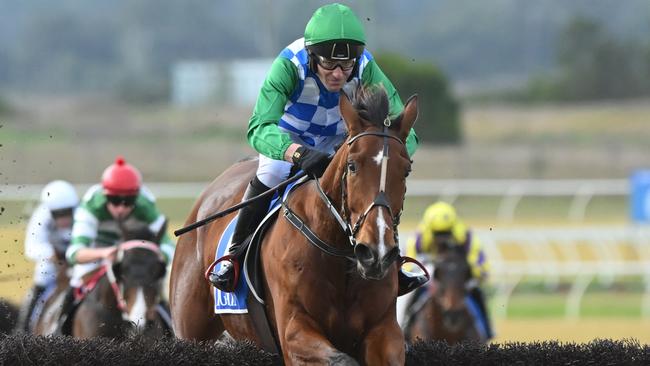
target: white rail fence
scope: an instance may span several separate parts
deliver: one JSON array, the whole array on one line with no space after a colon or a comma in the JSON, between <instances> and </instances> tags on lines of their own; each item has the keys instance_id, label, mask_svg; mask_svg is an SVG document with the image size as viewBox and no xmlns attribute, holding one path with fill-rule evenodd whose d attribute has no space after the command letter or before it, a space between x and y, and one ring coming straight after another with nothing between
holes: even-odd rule
<instances>
[{"instance_id":1,"label":"white rail fence","mask_svg":"<svg viewBox=\"0 0 650 366\"><path fill-rule=\"evenodd\" d=\"M476 234L481 239L492 265L492 277L490 282L496 289L497 312L501 316L506 316L510 297L521 282L532 277L540 278L550 290L556 289L562 280L572 283L566 297L565 315L568 319L580 317L581 300L591 282L597 281L607 286L624 277L638 277L644 285L644 291L641 302L641 313L643 317L650 317L650 228L637 226L624 227L569 228L555 229L534 229L476 230Z\"/></svg>"},{"instance_id":2,"label":"white rail fence","mask_svg":"<svg viewBox=\"0 0 650 366\"><path fill-rule=\"evenodd\" d=\"M422 180L410 179L408 183L407 196L416 197L437 197L451 203L461 196L490 196L501 197L498 210L497 220L501 222L508 222L513 220L516 209L522 199L527 196L556 197L569 197L571 202L567 217L571 221L576 222L583 221L588 204L596 196L628 196L630 189L629 180L621 179L568 180L522 180L496 179ZM158 198L196 198L201 191L207 186L207 182L197 182L193 183L145 183ZM43 185L24 184L22 185L6 185L0 189L0 201L25 200L36 200ZM78 184L77 188L80 193L86 190L91 184Z\"/></svg>"},{"instance_id":3,"label":"white rail fence","mask_svg":"<svg viewBox=\"0 0 650 366\"><path fill-rule=\"evenodd\" d=\"M529 196L552 197L565 197L572 198L567 218L574 222L583 220L588 205L594 196L627 196L630 191L630 181L623 179L569 180L525 180L473 179L471 180L408 180L407 195L414 196L436 196L445 201L452 203L460 196L488 196L501 197L497 218L500 222L508 222L513 221L515 211L522 198Z\"/></svg>"}]
</instances>

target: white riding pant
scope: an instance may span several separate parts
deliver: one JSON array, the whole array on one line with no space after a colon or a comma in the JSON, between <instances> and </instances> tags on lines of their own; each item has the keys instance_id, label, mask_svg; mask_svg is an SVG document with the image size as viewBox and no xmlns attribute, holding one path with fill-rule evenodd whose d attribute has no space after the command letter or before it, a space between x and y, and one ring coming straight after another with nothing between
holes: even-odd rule
<instances>
[{"instance_id":1,"label":"white riding pant","mask_svg":"<svg viewBox=\"0 0 650 366\"><path fill-rule=\"evenodd\" d=\"M56 268L49 258L41 258L36 260L35 261L35 265L33 279L34 284L38 286L45 287L52 283L56 280Z\"/></svg>"},{"instance_id":2,"label":"white riding pant","mask_svg":"<svg viewBox=\"0 0 650 366\"><path fill-rule=\"evenodd\" d=\"M259 153L258 166L256 174L257 178L265 185L268 187L273 187L285 180L288 179L293 164L283 160L274 160ZM344 141L347 136L345 133L341 135L334 136L319 144L310 148L332 155L335 153L335 148ZM293 142L301 143L297 136L292 135Z\"/></svg>"},{"instance_id":3,"label":"white riding pant","mask_svg":"<svg viewBox=\"0 0 650 366\"><path fill-rule=\"evenodd\" d=\"M51 258L54 256L54 250L49 242L42 240L29 240L25 242L25 255L35 263L33 279L34 284L40 286L45 287L56 280L56 268Z\"/></svg>"},{"instance_id":4,"label":"white riding pant","mask_svg":"<svg viewBox=\"0 0 650 366\"><path fill-rule=\"evenodd\" d=\"M256 173L258 180L268 187L273 187L277 185L288 178L293 164L282 160L275 160L267 157L259 153L258 168Z\"/></svg>"}]
</instances>

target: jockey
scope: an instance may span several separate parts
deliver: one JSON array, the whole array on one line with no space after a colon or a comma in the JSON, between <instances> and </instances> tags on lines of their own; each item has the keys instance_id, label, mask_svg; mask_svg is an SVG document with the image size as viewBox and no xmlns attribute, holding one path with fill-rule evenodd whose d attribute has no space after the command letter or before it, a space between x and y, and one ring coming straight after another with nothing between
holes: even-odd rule
<instances>
[{"instance_id":1,"label":"jockey","mask_svg":"<svg viewBox=\"0 0 650 366\"><path fill-rule=\"evenodd\" d=\"M440 241L447 241L464 247L466 258L471 270L472 277L469 288L469 294L478 305L485 320L487 331L487 338L491 339L493 335L483 293L480 286L488 278L490 266L480 242L458 217L455 208L446 202L438 201L427 208L418 229L416 236L410 239L407 245L407 255L413 257L424 253L435 257L436 251L436 244Z\"/></svg>"},{"instance_id":2,"label":"jockey","mask_svg":"<svg viewBox=\"0 0 650 366\"><path fill-rule=\"evenodd\" d=\"M335 3L318 8L305 27L304 36L290 44L276 57L262 86L248 127L247 140L260 155L256 175L247 187L243 201L256 196L287 179L293 167L300 168L311 176L320 177L326 168L337 146L347 138L347 130L338 106L340 92L345 91L350 96L359 84L380 85L386 90L390 103L390 115L394 117L401 113L404 107L395 88L381 70L370 53L365 48L366 40L362 24L349 7ZM223 291L232 292L236 286L235 266L239 266L248 243L247 239L267 213L271 196L266 196L240 209L228 256L218 272L209 274L209 281L217 288ZM426 277L408 276L399 271L400 295L412 290L426 282ZM406 142L407 152L412 156L419 144L415 131L411 130Z\"/></svg>"},{"instance_id":3,"label":"jockey","mask_svg":"<svg viewBox=\"0 0 650 366\"><path fill-rule=\"evenodd\" d=\"M157 210L154 196L142 183L141 174L136 168L126 162L122 157L118 157L115 162L103 171L101 183L93 186L86 192L79 207L75 213L71 243L65 253L65 259L74 267L70 282L71 290L82 285L82 277L100 266L102 260L114 260L118 249L117 245L129 238L124 238L123 227L147 227L152 237L157 238L166 264L170 263L174 253L175 245L166 232L166 217ZM73 291L69 291L62 312L61 325L73 307Z\"/></svg>"},{"instance_id":4,"label":"jockey","mask_svg":"<svg viewBox=\"0 0 650 366\"><path fill-rule=\"evenodd\" d=\"M46 289L55 282L56 276L55 260L64 260L64 254L70 242L74 211L80 201L74 187L68 182L61 180L56 180L47 184L42 191L40 197L40 203L33 213L28 223L25 240L25 255L31 260L35 262L33 285L21 307L16 327L17 331L28 331L30 318L38 300Z\"/></svg>"}]
</instances>

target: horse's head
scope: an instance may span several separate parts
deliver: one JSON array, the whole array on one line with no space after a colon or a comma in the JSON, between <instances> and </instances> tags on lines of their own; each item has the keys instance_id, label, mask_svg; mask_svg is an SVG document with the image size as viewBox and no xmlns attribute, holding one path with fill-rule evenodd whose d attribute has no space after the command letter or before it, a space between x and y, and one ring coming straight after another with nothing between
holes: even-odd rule
<instances>
[{"instance_id":1,"label":"horse's head","mask_svg":"<svg viewBox=\"0 0 650 366\"><path fill-rule=\"evenodd\" d=\"M435 240L438 250L434 264L434 279L435 297L442 310L442 320L445 327L450 330L457 330L466 325L465 322L468 318L467 310L465 305L466 287L468 282L471 278L471 270L466 258L464 251L464 247L458 245L451 241L444 240Z\"/></svg>"},{"instance_id":2,"label":"horse's head","mask_svg":"<svg viewBox=\"0 0 650 366\"><path fill-rule=\"evenodd\" d=\"M156 307L160 300L160 291L162 280L166 272L166 266L161 252L158 245L152 242L141 240L134 240L121 243L113 268L117 282L121 285L123 298L126 307L125 312L129 321L133 322L139 328L145 326L148 320L153 320L156 315Z\"/></svg>"},{"instance_id":3,"label":"horse's head","mask_svg":"<svg viewBox=\"0 0 650 366\"><path fill-rule=\"evenodd\" d=\"M397 228L406 190L406 179L411 169L411 162L405 146L406 139L417 117L417 97L410 98L402 114L393 120L389 118L389 103L384 88L358 88L352 103L342 94L340 100L340 108L349 132L349 138L336 154L322 180L328 180L337 186L333 191L340 192L342 215L349 225L358 271L363 278L376 280L384 278L393 264L399 257L399 249L397 241Z\"/></svg>"},{"instance_id":4,"label":"horse's head","mask_svg":"<svg viewBox=\"0 0 650 366\"><path fill-rule=\"evenodd\" d=\"M165 232L167 223L165 222L157 233L152 232L147 225L140 223L132 224L120 222L119 226L121 229L124 242L119 248L116 262L114 266L115 272L121 279L124 286L129 287L149 287L157 283L165 274L166 268L163 256L157 243Z\"/></svg>"},{"instance_id":5,"label":"horse's head","mask_svg":"<svg viewBox=\"0 0 650 366\"><path fill-rule=\"evenodd\" d=\"M120 252L118 252L117 260L114 266L114 270L122 285L128 288L138 287L142 287L146 288L158 285L160 280L164 277L166 270L164 260L157 244L141 240L125 242Z\"/></svg>"}]
</instances>

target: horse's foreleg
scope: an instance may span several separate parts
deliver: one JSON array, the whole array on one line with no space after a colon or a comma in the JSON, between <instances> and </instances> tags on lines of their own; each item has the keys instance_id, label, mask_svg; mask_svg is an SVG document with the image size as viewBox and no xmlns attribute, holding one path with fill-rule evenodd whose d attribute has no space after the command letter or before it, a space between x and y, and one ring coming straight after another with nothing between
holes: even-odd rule
<instances>
[{"instance_id":1,"label":"horse's foreleg","mask_svg":"<svg viewBox=\"0 0 650 366\"><path fill-rule=\"evenodd\" d=\"M213 299L210 292L212 287L202 278L203 269L185 253L188 259L184 263L175 258L173 274L170 285L170 309L174 334L180 339L202 340L217 339L223 331L223 325L218 317L213 312Z\"/></svg>"},{"instance_id":2,"label":"horse's foreleg","mask_svg":"<svg viewBox=\"0 0 650 366\"><path fill-rule=\"evenodd\" d=\"M405 341L401 330L395 319L386 321L370 330L364 341L362 351L366 365L404 365L405 361Z\"/></svg>"},{"instance_id":3,"label":"horse's foreleg","mask_svg":"<svg viewBox=\"0 0 650 366\"><path fill-rule=\"evenodd\" d=\"M295 315L287 324L283 333L280 328L280 335L284 334L284 337L280 336L284 360L287 365L358 365L358 362L348 355L336 349L324 336L318 328L314 321L305 315Z\"/></svg>"}]
</instances>

